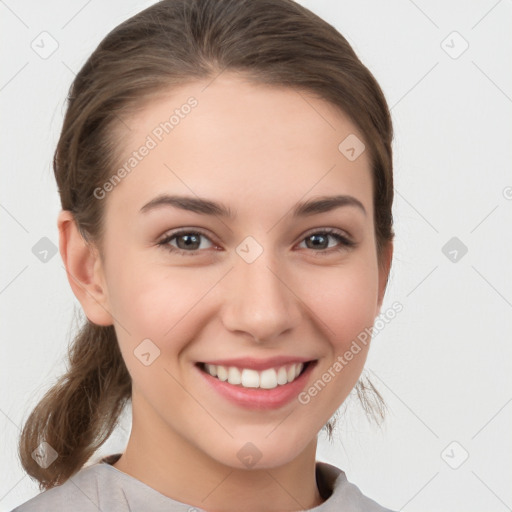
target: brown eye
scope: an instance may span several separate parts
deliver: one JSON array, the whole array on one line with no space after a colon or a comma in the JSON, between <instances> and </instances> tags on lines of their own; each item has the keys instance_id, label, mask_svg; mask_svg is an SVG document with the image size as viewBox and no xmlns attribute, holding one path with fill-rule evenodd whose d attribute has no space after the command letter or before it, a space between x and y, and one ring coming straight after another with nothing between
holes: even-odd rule
<instances>
[{"instance_id":1,"label":"brown eye","mask_svg":"<svg viewBox=\"0 0 512 512\"><path fill-rule=\"evenodd\" d=\"M200 250L206 247L201 247L202 243L202 239L206 239L211 245L209 249L213 244L210 239L204 234L200 232L190 231L178 231L180 232L171 233L157 244L172 252L175 252L186 255L195 256ZM176 247L171 243L175 241L176 243Z\"/></svg>"},{"instance_id":2,"label":"brown eye","mask_svg":"<svg viewBox=\"0 0 512 512\"><path fill-rule=\"evenodd\" d=\"M315 250L315 252L332 252L328 249L338 250L342 250L346 248L354 247L357 244L336 230L326 230L312 233L306 236L304 240L306 244L306 248ZM335 239L339 244L329 245L329 239Z\"/></svg>"}]
</instances>

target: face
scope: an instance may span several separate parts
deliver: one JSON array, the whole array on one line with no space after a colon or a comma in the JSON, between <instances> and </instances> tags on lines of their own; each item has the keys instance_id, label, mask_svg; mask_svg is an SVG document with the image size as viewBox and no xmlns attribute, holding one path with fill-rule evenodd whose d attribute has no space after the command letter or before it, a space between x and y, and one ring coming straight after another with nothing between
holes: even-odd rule
<instances>
[{"instance_id":1,"label":"face","mask_svg":"<svg viewBox=\"0 0 512 512\"><path fill-rule=\"evenodd\" d=\"M369 344L362 345L349 361L343 356L360 333L372 325L380 307L386 277L379 272L374 234L371 170L368 150L351 160L337 148L349 135L364 139L353 123L329 104L305 93L250 83L226 72L212 82L188 84L154 100L130 119L120 139L124 151L120 167L129 161L115 186L105 186L97 199L105 202L104 258L101 265L106 309L111 313L123 357L133 380L133 413L151 425L151 439L177 439L217 462L243 469L245 451L259 458L259 467L273 467L294 459L310 445L356 383L365 362ZM304 204L345 195L345 200L320 203L307 209ZM182 196L180 202L165 196Z\"/></svg>"}]
</instances>

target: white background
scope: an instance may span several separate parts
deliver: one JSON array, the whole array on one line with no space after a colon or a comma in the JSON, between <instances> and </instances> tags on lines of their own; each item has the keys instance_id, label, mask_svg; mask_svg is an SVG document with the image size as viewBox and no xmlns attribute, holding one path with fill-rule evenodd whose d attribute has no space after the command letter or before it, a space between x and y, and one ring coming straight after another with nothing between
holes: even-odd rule
<instances>
[{"instance_id":1,"label":"white background","mask_svg":"<svg viewBox=\"0 0 512 512\"><path fill-rule=\"evenodd\" d=\"M349 407L332 446L322 436L317 458L337 464L366 495L396 511L504 511L512 509L512 338L512 170L512 68L512 4L511 0L451 1L399 0L375 1L302 0L303 4L334 25L347 39L380 82L392 110L395 132L395 258L383 311L397 300L405 309L375 337L367 364L368 373L388 404L387 421L381 430L369 425L355 402ZM39 492L35 483L23 472L16 455L18 430L37 401L64 369L66 350L73 328L73 311L79 306L69 287L59 254L43 264L31 249L44 236L58 244L56 220L60 203L50 164L61 127L65 97L73 77L102 38L118 24L154 2L137 0L82 1L26 1L0 0L1 67L0 80L2 185L0 189L1 248L0 254L1 356L0 385L0 510L8 511ZM30 46L46 30L60 45L52 55L44 60ZM130 418L101 451L107 453L124 450ZM469 249L454 263L441 250L455 236ZM451 58L464 48L464 39L470 46L459 58ZM468 459L455 470L456 466L467 451Z\"/></svg>"}]
</instances>

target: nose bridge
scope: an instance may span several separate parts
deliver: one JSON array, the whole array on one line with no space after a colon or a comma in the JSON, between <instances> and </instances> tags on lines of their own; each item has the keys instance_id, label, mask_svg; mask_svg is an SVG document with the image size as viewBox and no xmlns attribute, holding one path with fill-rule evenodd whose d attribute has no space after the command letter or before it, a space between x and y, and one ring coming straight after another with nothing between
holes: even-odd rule
<instances>
[{"instance_id":1,"label":"nose bridge","mask_svg":"<svg viewBox=\"0 0 512 512\"><path fill-rule=\"evenodd\" d=\"M269 340L296 326L300 320L301 315L299 302L287 282L286 261L279 261L272 250L257 246L253 240L246 240L237 249L234 267L230 273L229 282L230 291L229 295L229 303L224 305L225 309L224 322L227 329L234 331L244 331L260 341Z\"/></svg>"}]
</instances>

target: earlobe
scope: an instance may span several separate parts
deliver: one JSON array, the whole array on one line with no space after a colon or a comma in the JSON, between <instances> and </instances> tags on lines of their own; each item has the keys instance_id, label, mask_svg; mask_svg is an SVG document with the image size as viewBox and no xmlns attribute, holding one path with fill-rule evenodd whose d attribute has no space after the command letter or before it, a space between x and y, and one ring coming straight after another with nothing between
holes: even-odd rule
<instances>
[{"instance_id":1,"label":"earlobe","mask_svg":"<svg viewBox=\"0 0 512 512\"><path fill-rule=\"evenodd\" d=\"M71 211L63 209L58 215L59 243L59 249L66 271L69 282L73 292L79 301L88 319L95 324L104 326L113 325L113 318L109 311L108 300L105 283L103 277L101 261L97 249L91 244L85 241L80 232Z\"/></svg>"}]
</instances>

